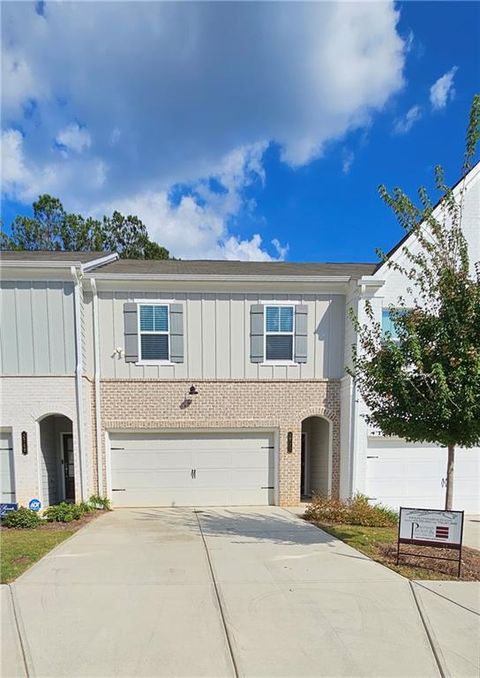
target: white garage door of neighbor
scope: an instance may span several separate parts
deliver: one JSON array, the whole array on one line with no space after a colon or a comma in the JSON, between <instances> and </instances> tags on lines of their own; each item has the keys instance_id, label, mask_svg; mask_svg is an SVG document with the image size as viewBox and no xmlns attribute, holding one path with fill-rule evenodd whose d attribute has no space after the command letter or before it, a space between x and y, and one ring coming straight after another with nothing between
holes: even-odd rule
<instances>
[{"instance_id":1,"label":"white garage door of neighbor","mask_svg":"<svg viewBox=\"0 0 480 678\"><path fill-rule=\"evenodd\" d=\"M239 433L183 433L179 434L139 433L110 433L111 463L111 483L113 504L118 507L153 506L209 506L266 505L274 503L274 454L273 433L243 432Z\"/></svg>"},{"instance_id":2,"label":"white garage door of neighbor","mask_svg":"<svg viewBox=\"0 0 480 678\"><path fill-rule=\"evenodd\" d=\"M408 507L442 509L445 501L445 484L447 460L447 450L441 448L397 440L387 440L383 438L370 438L368 445L366 466L366 493L372 500L396 509L400 506ZM453 505L455 510L463 510L467 513L480 513L480 448L473 448L469 450L461 449L456 450L455 459Z\"/></svg>"},{"instance_id":3,"label":"white garage door of neighbor","mask_svg":"<svg viewBox=\"0 0 480 678\"><path fill-rule=\"evenodd\" d=\"M16 501L15 492L13 458L13 451L12 436L11 432L0 431L0 493L0 503L13 503Z\"/></svg>"}]
</instances>

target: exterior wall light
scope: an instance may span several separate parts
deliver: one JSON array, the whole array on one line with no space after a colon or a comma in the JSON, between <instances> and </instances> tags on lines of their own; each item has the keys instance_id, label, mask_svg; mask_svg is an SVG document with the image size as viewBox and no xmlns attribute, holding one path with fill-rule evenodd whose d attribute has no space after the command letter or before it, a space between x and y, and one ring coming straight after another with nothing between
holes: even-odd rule
<instances>
[{"instance_id":1,"label":"exterior wall light","mask_svg":"<svg viewBox=\"0 0 480 678\"><path fill-rule=\"evenodd\" d=\"M189 391L189 395L197 395L198 393L198 391L194 385L191 385Z\"/></svg>"}]
</instances>

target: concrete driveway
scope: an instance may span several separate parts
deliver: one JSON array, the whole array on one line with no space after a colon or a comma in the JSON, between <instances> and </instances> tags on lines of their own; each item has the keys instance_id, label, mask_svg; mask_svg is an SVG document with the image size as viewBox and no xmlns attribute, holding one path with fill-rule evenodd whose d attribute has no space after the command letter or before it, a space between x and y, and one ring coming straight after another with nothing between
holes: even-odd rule
<instances>
[{"instance_id":1,"label":"concrete driveway","mask_svg":"<svg viewBox=\"0 0 480 678\"><path fill-rule=\"evenodd\" d=\"M119 510L102 516L47 556L4 592L7 601L1 609L8 617L11 594L23 646L13 644L15 620L9 616L3 677L28 675L41 677L178 676L188 677L347 676L404 676L424 678L441 675L408 581L278 507L262 509L151 509Z\"/></svg>"}]
</instances>

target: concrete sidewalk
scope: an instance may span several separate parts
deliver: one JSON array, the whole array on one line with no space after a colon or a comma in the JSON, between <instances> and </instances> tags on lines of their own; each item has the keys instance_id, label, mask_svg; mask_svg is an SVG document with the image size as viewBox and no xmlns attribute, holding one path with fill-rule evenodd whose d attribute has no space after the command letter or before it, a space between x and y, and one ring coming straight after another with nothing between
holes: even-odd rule
<instances>
[{"instance_id":1,"label":"concrete sidewalk","mask_svg":"<svg viewBox=\"0 0 480 678\"><path fill-rule=\"evenodd\" d=\"M434 581L419 581L414 583L415 590L421 601L428 626L441 657L441 661L450 676L455 677L480 676L480 584L476 582Z\"/></svg>"},{"instance_id":2,"label":"concrete sidewalk","mask_svg":"<svg viewBox=\"0 0 480 678\"><path fill-rule=\"evenodd\" d=\"M480 515L465 515L464 520L464 529L463 542L465 546L479 550L480 550Z\"/></svg>"},{"instance_id":3,"label":"concrete sidewalk","mask_svg":"<svg viewBox=\"0 0 480 678\"><path fill-rule=\"evenodd\" d=\"M154 509L118 510L100 517L41 561L12 585L21 629L28 674L40 677L174 676L224 678L239 675L260 678L271 676L350 676L427 678L441 675L408 581L278 507L255 509ZM441 599L446 611L438 611L438 596L429 590L420 592L426 610L432 609L431 622L455 676L472 676L475 626L466 620L459 626L455 602ZM2 672L3 678L26 675L14 624L9 622L12 632L3 636L7 660ZM467 635L465 639L457 638L456 628ZM464 599L468 602L472 594L465 588ZM446 640L452 618L452 638Z\"/></svg>"}]
</instances>

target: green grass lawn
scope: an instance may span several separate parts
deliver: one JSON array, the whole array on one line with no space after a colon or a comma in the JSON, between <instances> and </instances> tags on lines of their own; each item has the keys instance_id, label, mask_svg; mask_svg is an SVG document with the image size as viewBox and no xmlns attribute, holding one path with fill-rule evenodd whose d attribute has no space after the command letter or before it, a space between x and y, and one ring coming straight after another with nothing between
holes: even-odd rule
<instances>
[{"instance_id":1,"label":"green grass lawn","mask_svg":"<svg viewBox=\"0 0 480 678\"><path fill-rule=\"evenodd\" d=\"M0 534L0 575L1 583L10 583L52 549L76 532L76 528L57 530L38 528L36 529L1 529Z\"/></svg>"},{"instance_id":2,"label":"green grass lawn","mask_svg":"<svg viewBox=\"0 0 480 678\"><path fill-rule=\"evenodd\" d=\"M373 559L406 577L412 579L450 580L456 579L457 567L456 563L449 563L445 561L424 558L412 554L423 552L418 547L402 546L402 551L407 549L412 555L400 557L400 565L396 565L397 527L367 527L352 525L316 523L317 526ZM480 552L464 547L462 557L462 580L473 581L480 581ZM456 552L422 548L425 554L456 558Z\"/></svg>"}]
</instances>

